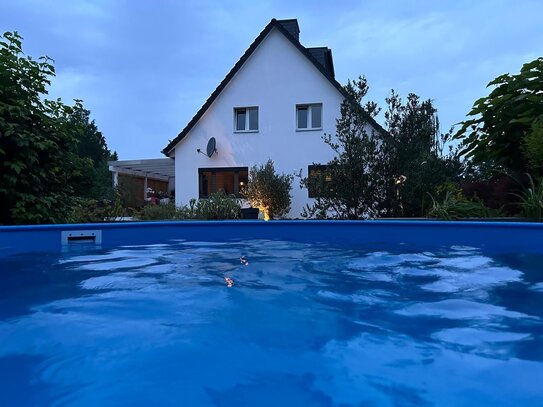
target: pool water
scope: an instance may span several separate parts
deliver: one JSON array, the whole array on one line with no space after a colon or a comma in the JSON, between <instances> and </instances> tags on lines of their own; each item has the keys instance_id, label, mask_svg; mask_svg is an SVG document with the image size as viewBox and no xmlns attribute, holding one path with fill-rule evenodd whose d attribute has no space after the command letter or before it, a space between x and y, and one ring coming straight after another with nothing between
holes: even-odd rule
<instances>
[{"instance_id":1,"label":"pool water","mask_svg":"<svg viewBox=\"0 0 543 407\"><path fill-rule=\"evenodd\" d=\"M164 244L70 251L59 254L16 255L0 259L0 406L52 405L87 406L131 405L222 406L540 406L543 399L543 254L487 253L475 248L453 246L430 251L408 246L340 246L264 240L216 243L175 241Z\"/></svg>"}]
</instances>

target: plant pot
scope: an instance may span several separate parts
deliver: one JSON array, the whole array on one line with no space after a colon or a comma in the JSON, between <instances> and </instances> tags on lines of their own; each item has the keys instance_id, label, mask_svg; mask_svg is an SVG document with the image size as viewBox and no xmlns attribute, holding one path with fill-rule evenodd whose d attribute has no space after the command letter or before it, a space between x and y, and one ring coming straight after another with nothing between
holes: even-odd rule
<instances>
[{"instance_id":1,"label":"plant pot","mask_svg":"<svg viewBox=\"0 0 543 407\"><path fill-rule=\"evenodd\" d=\"M257 208L242 208L241 211L241 219L249 219L256 220L258 219L259 209Z\"/></svg>"}]
</instances>

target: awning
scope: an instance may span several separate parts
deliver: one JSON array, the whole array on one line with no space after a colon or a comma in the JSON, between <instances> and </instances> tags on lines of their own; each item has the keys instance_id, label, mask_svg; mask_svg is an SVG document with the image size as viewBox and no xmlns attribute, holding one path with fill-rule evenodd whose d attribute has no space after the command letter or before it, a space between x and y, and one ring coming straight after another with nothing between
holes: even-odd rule
<instances>
[{"instance_id":1,"label":"awning","mask_svg":"<svg viewBox=\"0 0 543 407\"><path fill-rule=\"evenodd\" d=\"M164 181L168 181L175 176L175 169L174 160L170 158L166 158L162 159L153 159L129 160L109 161L108 163L110 172L150 178Z\"/></svg>"}]
</instances>

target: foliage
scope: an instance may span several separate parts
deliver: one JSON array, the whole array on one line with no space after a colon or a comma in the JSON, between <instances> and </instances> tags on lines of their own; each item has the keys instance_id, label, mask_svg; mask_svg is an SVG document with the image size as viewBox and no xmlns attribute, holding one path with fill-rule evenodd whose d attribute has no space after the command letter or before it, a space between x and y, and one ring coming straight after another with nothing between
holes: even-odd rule
<instances>
[{"instance_id":1,"label":"foliage","mask_svg":"<svg viewBox=\"0 0 543 407\"><path fill-rule=\"evenodd\" d=\"M229 195L222 191L210 194L208 198L199 200L195 203L194 199L189 206L189 211L194 213L194 218L198 219L213 220L238 219L240 217L241 207L240 200L233 195Z\"/></svg>"},{"instance_id":2,"label":"foliage","mask_svg":"<svg viewBox=\"0 0 543 407\"><path fill-rule=\"evenodd\" d=\"M249 179L246 187L242 194L247 199L251 206L258 208L264 213L266 220L281 217L285 215L289 212L291 204L291 198L290 194L293 175L277 174L272 160L268 160L265 165L257 166L252 167L249 173Z\"/></svg>"},{"instance_id":3,"label":"foliage","mask_svg":"<svg viewBox=\"0 0 543 407\"><path fill-rule=\"evenodd\" d=\"M516 173L508 174L503 173L490 177L476 180L466 179L459 183L463 193L467 198L477 197L488 207L496 209L501 208L505 215L512 216L518 215L520 208L518 201L518 196L529 184L529 177L525 174Z\"/></svg>"},{"instance_id":4,"label":"foliage","mask_svg":"<svg viewBox=\"0 0 543 407\"><path fill-rule=\"evenodd\" d=\"M333 148L336 155L335 160L320 168L321 177L309 177L302 180L302 186L318 192L321 196L314 205L306 207L302 216L322 218L331 217L354 219L378 216L423 216L426 211L428 193L435 193L438 185L457 180L462 170L462 165L456 150L449 145L447 153L445 150L451 139L451 133L441 134L436 110L431 100L422 100L412 92L404 102L393 89L386 101L387 107L385 118L386 131L368 134L368 117L374 117L381 110L375 102L361 103L368 90L366 78L360 77L357 81L348 83L346 89L357 103L353 105L346 101L342 107L342 117L337 124L337 143L328 135L324 140Z\"/></svg>"},{"instance_id":5,"label":"foliage","mask_svg":"<svg viewBox=\"0 0 543 407\"><path fill-rule=\"evenodd\" d=\"M95 185L82 182L97 179L92 176L102 174L101 178L105 179L104 165L96 166L92 154L80 156L86 141L95 129L90 129L90 133L83 128L85 111L80 101L76 101L73 107L64 104L59 100L46 100L47 90L55 71L50 59L43 56L36 61L22 52L22 38L16 33L7 32L0 39L0 200L2 204L0 211L0 224L37 223L55 223L69 221L71 205L81 205L73 196L101 198L108 194L96 192ZM90 170L97 169L95 174Z\"/></svg>"},{"instance_id":6,"label":"foliage","mask_svg":"<svg viewBox=\"0 0 543 407\"><path fill-rule=\"evenodd\" d=\"M444 154L445 145L450 141L450 134L441 134L436 109L431 100L421 101L418 95L410 93L405 103L393 89L390 96L386 99L387 107L385 114L385 122L387 130L382 148L387 159L385 174L387 189L386 198L383 204L383 210L386 214L394 216L422 216L425 211L425 201L429 193L434 193L437 186L450 180L460 173L461 165L459 158L455 151L450 147L448 154Z\"/></svg>"},{"instance_id":7,"label":"foliage","mask_svg":"<svg viewBox=\"0 0 543 407\"><path fill-rule=\"evenodd\" d=\"M151 221L154 220L179 220L186 219L189 217L186 217L187 212L185 207L181 208L176 208L175 203L167 203L169 204L153 205L149 204L144 206L136 215L139 220Z\"/></svg>"},{"instance_id":8,"label":"foliage","mask_svg":"<svg viewBox=\"0 0 543 407\"><path fill-rule=\"evenodd\" d=\"M532 172L539 175L543 175L543 117L534 122L529 130L526 134L523 140L522 150L528 162L528 166Z\"/></svg>"},{"instance_id":9,"label":"foliage","mask_svg":"<svg viewBox=\"0 0 543 407\"><path fill-rule=\"evenodd\" d=\"M366 105L370 112L365 111L362 104L362 99L366 96L368 89L366 78L360 77L356 80L347 82L346 90L353 98L344 100L341 106L341 116L337 121L335 138L326 133L323 138L325 143L334 151L335 157L323 167L323 173L321 177L309 177L301 179L301 187L312 188L320 192L313 205L306 205L302 213L303 217L346 219L360 219L374 217L378 214L378 202L383 201L385 193L385 184L383 167L385 160L384 152L380 146L382 135L375 132L367 133L369 116L378 114L378 109L374 104Z\"/></svg>"},{"instance_id":10,"label":"foliage","mask_svg":"<svg viewBox=\"0 0 543 407\"><path fill-rule=\"evenodd\" d=\"M193 198L187 206L176 207L174 203L159 205L146 205L137 213L136 217L141 220L183 220L188 219L217 220L236 219L240 218L241 206L239 199L232 195L227 195L223 190L209 195L208 199L197 200Z\"/></svg>"},{"instance_id":11,"label":"foliage","mask_svg":"<svg viewBox=\"0 0 543 407\"><path fill-rule=\"evenodd\" d=\"M77 143L76 152L82 167L72 179L72 184L75 196L98 199L110 198L113 194L113 189L111 175L108 166L108 161L116 159L116 153L110 151L108 147L104 136L98 129L94 120L90 121L90 111L86 109L80 104L76 104L73 110L68 117L68 122L77 137Z\"/></svg>"},{"instance_id":12,"label":"foliage","mask_svg":"<svg viewBox=\"0 0 543 407\"><path fill-rule=\"evenodd\" d=\"M525 189L523 193L516 196L519 198L520 202L521 211L522 215L528 218L540 221L543 221L543 177L538 182L534 182L533 178L529 175L529 180L530 184L528 188Z\"/></svg>"},{"instance_id":13,"label":"foliage","mask_svg":"<svg viewBox=\"0 0 543 407\"><path fill-rule=\"evenodd\" d=\"M68 219L70 223L108 222L109 221L114 221L120 217L127 215L121 203L120 197L117 193L114 200L109 200L105 199L101 200L82 198L75 198L72 208L72 211Z\"/></svg>"},{"instance_id":14,"label":"foliage","mask_svg":"<svg viewBox=\"0 0 543 407\"><path fill-rule=\"evenodd\" d=\"M459 195L453 191L450 190L446 191L444 199L439 203L434 197L430 195L432 202L432 206L428 212L427 216L431 218L436 218L446 220L456 220L466 218L484 218L501 216L501 211L486 207L481 201L475 198L471 200L467 199L463 195Z\"/></svg>"},{"instance_id":15,"label":"foliage","mask_svg":"<svg viewBox=\"0 0 543 407\"><path fill-rule=\"evenodd\" d=\"M0 39L0 169L0 199L2 206L0 213L0 224L57 222L63 219L71 192L68 169L75 140L74 134L65 131L65 116L71 112L71 108L58 101L43 100L43 96L47 93L46 88L54 74L54 69L48 58L43 57L36 61L23 55L21 47L21 37L16 33L5 33Z\"/></svg>"},{"instance_id":16,"label":"foliage","mask_svg":"<svg viewBox=\"0 0 543 407\"><path fill-rule=\"evenodd\" d=\"M519 73L515 75L505 74L496 78L486 86L494 88L488 96L478 99L474 104L472 110L468 113L469 119L465 121L454 137L462 142L462 153L476 165L485 165L495 171L525 171L529 168L530 154L525 155L522 146L527 143L531 145L533 141L524 142L525 137L531 132L536 131L535 122L543 119L543 56L528 63L524 64Z\"/></svg>"}]
</instances>

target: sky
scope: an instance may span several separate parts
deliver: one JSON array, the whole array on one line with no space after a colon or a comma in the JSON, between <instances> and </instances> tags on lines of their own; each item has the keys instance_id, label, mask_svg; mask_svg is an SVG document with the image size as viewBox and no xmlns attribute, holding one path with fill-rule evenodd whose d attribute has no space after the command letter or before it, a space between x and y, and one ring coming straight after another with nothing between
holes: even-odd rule
<instances>
[{"instance_id":1,"label":"sky","mask_svg":"<svg viewBox=\"0 0 543 407\"><path fill-rule=\"evenodd\" d=\"M276 0L243 1L103 0L1 0L0 5L0 32L17 31L24 37L23 51L34 58L44 55L54 58L57 75L49 91L49 98L61 98L66 104L81 98L107 140L110 149L117 151L120 159L162 158L161 150L181 131L271 18L297 18L301 29L300 40L304 46L328 46L332 49L337 80L344 85L349 80L365 74L371 88L368 97L383 106L392 88L404 96L412 92L433 101L438 110L443 132L464 119L476 99L487 94L486 84L501 73L517 73L523 64L543 55L543 0L360 0L310 1Z\"/></svg>"}]
</instances>

